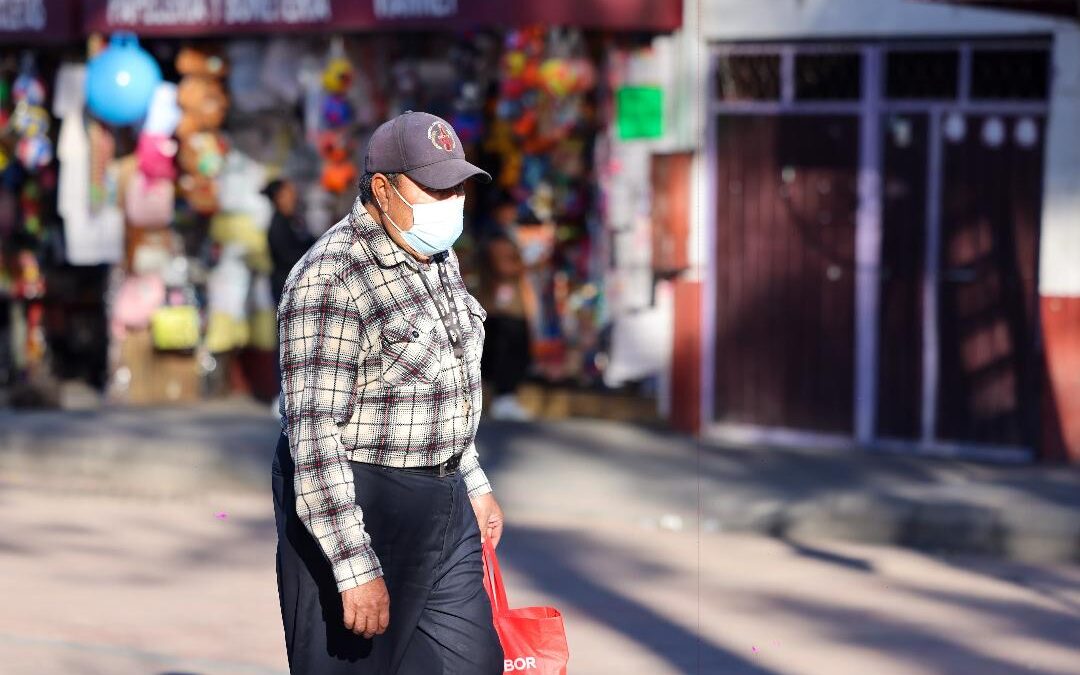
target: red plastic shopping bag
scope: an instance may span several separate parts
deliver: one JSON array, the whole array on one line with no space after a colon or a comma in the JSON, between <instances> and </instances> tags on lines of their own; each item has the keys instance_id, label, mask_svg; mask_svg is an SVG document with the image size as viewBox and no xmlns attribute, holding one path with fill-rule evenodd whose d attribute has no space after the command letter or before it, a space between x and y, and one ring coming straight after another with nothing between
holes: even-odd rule
<instances>
[{"instance_id":1,"label":"red plastic shopping bag","mask_svg":"<svg viewBox=\"0 0 1080 675\"><path fill-rule=\"evenodd\" d=\"M492 604L494 623L504 651L504 672L522 675L566 675L569 655L562 615L555 607L533 607L510 609L507 602L505 589L495 552L488 540L482 544L485 571L484 584Z\"/></svg>"}]
</instances>

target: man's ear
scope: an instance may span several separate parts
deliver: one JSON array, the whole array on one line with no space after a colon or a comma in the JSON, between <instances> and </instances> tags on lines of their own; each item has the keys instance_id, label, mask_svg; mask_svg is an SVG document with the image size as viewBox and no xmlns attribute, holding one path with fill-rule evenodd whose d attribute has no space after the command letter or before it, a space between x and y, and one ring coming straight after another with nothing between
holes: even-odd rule
<instances>
[{"instance_id":1,"label":"man's ear","mask_svg":"<svg viewBox=\"0 0 1080 675\"><path fill-rule=\"evenodd\" d=\"M376 173L372 178L371 187L373 196L379 209L385 212L389 205L389 194L388 179L384 174Z\"/></svg>"}]
</instances>

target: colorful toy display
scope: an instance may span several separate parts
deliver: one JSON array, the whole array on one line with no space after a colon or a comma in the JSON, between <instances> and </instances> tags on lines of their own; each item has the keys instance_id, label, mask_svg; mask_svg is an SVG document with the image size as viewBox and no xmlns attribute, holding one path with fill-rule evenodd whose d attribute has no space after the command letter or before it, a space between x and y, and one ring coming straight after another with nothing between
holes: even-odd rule
<instances>
[{"instance_id":1,"label":"colorful toy display","mask_svg":"<svg viewBox=\"0 0 1080 675\"><path fill-rule=\"evenodd\" d=\"M589 264L590 216L593 199L589 170L592 162L590 141L598 131L594 104L588 99L597 82L596 70L586 55L581 33L548 31L539 27L510 32L506 38L500 68L499 96L494 105L494 125L485 138L484 149L500 158L500 169L495 181L525 207L524 211L547 225L544 231L554 233L554 249L547 268L530 273L539 301L539 315L534 335L550 374L569 375L561 370L564 365L577 375L587 376L580 363L571 367L564 362L570 356L595 351L595 330L581 330L583 323L592 326L599 320L590 310L603 307L599 300L570 311L564 299L595 282ZM576 344L561 345L568 339Z\"/></svg>"},{"instance_id":2,"label":"colorful toy display","mask_svg":"<svg viewBox=\"0 0 1080 675\"><path fill-rule=\"evenodd\" d=\"M35 66L32 58L25 58L19 74L10 89L14 108L11 114L6 120L8 129L15 139L14 156L22 167L32 173L50 165L54 157L54 147L49 135L51 124L51 118L45 106L46 91L44 85L35 73ZM9 160L0 155L0 169L4 168Z\"/></svg>"}]
</instances>

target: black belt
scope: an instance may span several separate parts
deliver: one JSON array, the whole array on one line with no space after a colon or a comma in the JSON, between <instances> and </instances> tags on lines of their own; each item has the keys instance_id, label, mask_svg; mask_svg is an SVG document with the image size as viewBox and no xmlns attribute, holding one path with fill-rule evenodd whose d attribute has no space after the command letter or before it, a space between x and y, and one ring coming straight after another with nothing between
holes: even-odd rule
<instances>
[{"instance_id":1,"label":"black belt","mask_svg":"<svg viewBox=\"0 0 1080 675\"><path fill-rule=\"evenodd\" d=\"M461 460L462 454L456 454L440 464L431 466L407 467L403 467L404 470L418 472L443 477L453 474L459 467Z\"/></svg>"}]
</instances>

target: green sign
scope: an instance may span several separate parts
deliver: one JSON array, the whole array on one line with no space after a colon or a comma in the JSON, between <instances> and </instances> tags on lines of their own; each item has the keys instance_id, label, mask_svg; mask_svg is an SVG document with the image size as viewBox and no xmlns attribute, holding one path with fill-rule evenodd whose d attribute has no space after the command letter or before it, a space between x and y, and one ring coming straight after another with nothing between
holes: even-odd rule
<instances>
[{"instance_id":1,"label":"green sign","mask_svg":"<svg viewBox=\"0 0 1080 675\"><path fill-rule=\"evenodd\" d=\"M640 139L653 139L662 137L664 132L663 107L663 91L660 87L650 86L625 86L617 90L617 121L619 138L623 140Z\"/></svg>"}]
</instances>

